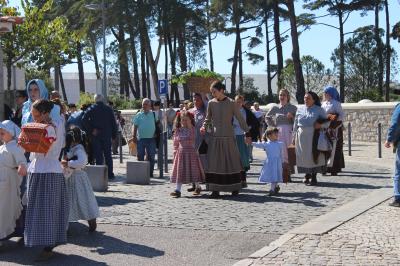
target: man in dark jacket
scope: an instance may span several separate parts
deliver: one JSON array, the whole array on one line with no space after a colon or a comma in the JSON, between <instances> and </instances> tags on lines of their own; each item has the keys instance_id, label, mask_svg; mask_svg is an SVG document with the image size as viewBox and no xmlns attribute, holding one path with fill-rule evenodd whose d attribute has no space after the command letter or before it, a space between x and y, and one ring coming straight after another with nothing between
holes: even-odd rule
<instances>
[{"instance_id":1,"label":"man in dark jacket","mask_svg":"<svg viewBox=\"0 0 400 266\"><path fill-rule=\"evenodd\" d=\"M113 164L111 152L112 140L116 138L117 134L117 127L115 118L113 110L108 106L104 102L104 97L101 95L95 95L95 104L88 108L84 114L82 118L82 125L87 133L88 132L91 140L91 144L93 151L95 159L96 165L104 165L104 158L106 164L108 168L108 179L114 179L113 168Z\"/></svg>"}]
</instances>

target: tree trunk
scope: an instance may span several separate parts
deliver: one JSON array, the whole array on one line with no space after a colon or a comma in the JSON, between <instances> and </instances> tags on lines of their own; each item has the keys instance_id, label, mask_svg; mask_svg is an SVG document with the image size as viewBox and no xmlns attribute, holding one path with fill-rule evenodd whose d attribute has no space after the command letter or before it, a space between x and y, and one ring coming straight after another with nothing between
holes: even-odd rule
<instances>
[{"instance_id":1,"label":"tree trunk","mask_svg":"<svg viewBox=\"0 0 400 266\"><path fill-rule=\"evenodd\" d=\"M61 87L63 98L65 102L68 102L67 96L65 88L65 86L62 73L61 68L59 65L57 68L59 72L60 81L61 85Z\"/></svg>"},{"instance_id":2,"label":"tree trunk","mask_svg":"<svg viewBox=\"0 0 400 266\"><path fill-rule=\"evenodd\" d=\"M236 74L238 63L239 46L241 41L240 38L240 30L238 22L236 25L236 39L235 43L233 60L232 64L231 79L231 95L235 95L236 93Z\"/></svg>"},{"instance_id":3,"label":"tree trunk","mask_svg":"<svg viewBox=\"0 0 400 266\"><path fill-rule=\"evenodd\" d=\"M382 44L379 32L379 13L380 1L377 1L375 5L375 24L374 31L375 39L377 47L378 63L378 92L380 97L383 97L383 75L384 70L383 57L383 53Z\"/></svg>"},{"instance_id":4,"label":"tree trunk","mask_svg":"<svg viewBox=\"0 0 400 266\"><path fill-rule=\"evenodd\" d=\"M239 93L242 94L243 92L244 79L243 76L243 59L242 42L240 34L239 36L239 48L238 52L239 66Z\"/></svg>"},{"instance_id":5,"label":"tree trunk","mask_svg":"<svg viewBox=\"0 0 400 266\"><path fill-rule=\"evenodd\" d=\"M278 1L274 1L273 11L274 13L274 36L276 49L277 57L277 71L278 85L278 89L281 89L281 75L283 68L284 63L283 60L283 56L281 40L280 31L280 23L279 18L280 20L279 9L279 5Z\"/></svg>"},{"instance_id":6,"label":"tree trunk","mask_svg":"<svg viewBox=\"0 0 400 266\"><path fill-rule=\"evenodd\" d=\"M266 51L267 71L267 83L268 97L268 101L269 103L273 101L272 82L271 75L271 71L270 52L270 44L268 28L268 10L265 10L264 14L264 18L266 42Z\"/></svg>"},{"instance_id":7,"label":"tree trunk","mask_svg":"<svg viewBox=\"0 0 400 266\"><path fill-rule=\"evenodd\" d=\"M60 82L59 69L58 70L59 66L57 64L54 69L54 87L56 91L59 91Z\"/></svg>"},{"instance_id":8,"label":"tree trunk","mask_svg":"<svg viewBox=\"0 0 400 266\"><path fill-rule=\"evenodd\" d=\"M212 42L210 28L210 20L209 3L211 1L207 0L206 4L207 12L207 31L208 45L209 49L210 65L210 70L213 71L214 71L214 64L213 53Z\"/></svg>"},{"instance_id":9,"label":"tree trunk","mask_svg":"<svg viewBox=\"0 0 400 266\"><path fill-rule=\"evenodd\" d=\"M137 92L134 95L135 99L139 99L140 97L140 81L138 67L138 57L137 53L136 48L135 36L134 31L131 24L128 24L128 28L130 37L131 44L130 44L132 60L133 69L134 81L135 92Z\"/></svg>"},{"instance_id":10,"label":"tree trunk","mask_svg":"<svg viewBox=\"0 0 400 266\"><path fill-rule=\"evenodd\" d=\"M185 29L179 29L177 36L178 38L178 52L181 69L181 72L186 72L188 69L187 61L186 46ZM184 93L184 99L189 100L190 98L190 92L186 84L183 85Z\"/></svg>"},{"instance_id":11,"label":"tree trunk","mask_svg":"<svg viewBox=\"0 0 400 266\"><path fill-rule=\"evenodd\" d=\"M390 28L389 13L388 0L385 0L384 3L385 7L386 23L386 69L385 88L385 101L389 101L390 84L391 56L390 37Z\"/></svg>"},{"instance_id":12,"label":"tree trunk","mask_svg":"<svg viewBox=\"0 0 400 266\"><path fill-rule=\"evenodd\" d=\"M76 44L77 54L78 70L79 80L79 84L80 92L85 92L85 81L83 64L82 55L82 46L81 42L78 41Z\"/></svg>"},{"instance_id":13,"label":"tree trunk","mask_svg":"<svg viewBox=\"0 0 400 266\"><path fill-rule=\"evenodd\" d=\"M144 45L146 52L147 61L151 71L151 75L153 86L153 90L156 98L159 98L157 86L158 86L158 78L157 69L153 55L149 36L146 22L145 18L143 15L139 16L139 29L140 33L143 37ZM143 0L138 0L139 9L143 4Z\"/></svg>"},{"instance_id":14,"label":"tree trunk","mask_svg":"<svg viewBox=\"0 0 400 266\"><path fill-rule=\"evenodd\" d=\"M148 98L151 99L151 92L150 75L150 66L148 61L148 57L146 55L146 85Z\"/></svg>"},{"instance_id":15,"label":"tree trunk","mask_svg":"<svg viewBox=\"0 0 400 266\"><path fill-rule=\"evenodd\" d=\"M12 77L12 65L11 58L7 56L6 64L7 72L7 89L9 90L11 89ZM1 85L2 87L2 84Z\"/></svg>"},{"instance_id":16,"label":"tree trunk","mask_svg":"<svg viewBox=\"0 0 400 266\"><path fill-rule=\"evenodd\" d=\"M301 104L305 103L304 102L305 89L304 86L304 80L300 58L299 46L298 39L297 25L294 5L293 1L287 1L287 5L289 13L290 18L291 30L291 36L293 49L292 52L292 57L296 76L297 89L296 94L297 103Z\"/></svg>"},{"instance_id":17,"label":"tree trunk","mask_svg":"<svg viewBox=\"0 0 400 266\"><path fill-rule=\"evenodd\" d=\"M98 60L96 48L96 43L95 36L92 34L90 34L91 51L93 55L95 65L96 77L99 81L101 79L100 70Z\"/></svg>"},{"instance_id":18,"label":"tree trunk","mask_svg":"<svg viewBox=\"0 0 400 266\"><path fill-rule=\"evenodd\" d=\"M172 44L172 40L170 35L168 35L168 44L170 56L171 66L171 72L172 76L175 76L177 74L176 69L176 58L177 53L176 40L176 34L174 37L174 47ZM170 100L174 100L175 102L174 106L177 107L179 106L180 100L179 92L177 84L171 84L171 95Z\"/></svg>"},{"instance_id":19,"label":"tree trunk","mask_svg":"<svg viewBox=\"0 0 400 266\"><path fill-rule=\"evenodd\" d=\"M339 74L340 92L340 96L341 102L345 102L345 66L344 47L344 29L343 14L339 9L338 13L339 21L340 40L339 51L340 63Z\"/></svg>"},{"instance_id":20,"label":"tree trunk","mask_svg":"<svg viewBox=\"0 0 400 266\"><path fill-rule=\"evenodd\" d=\"M147 98L148 97L147 90L147 84L146 65L146 53L142 40L142 35L141 37L141 58L141 74L142 92L142 96L143 98Z\"/></svg>"}]
</instances>

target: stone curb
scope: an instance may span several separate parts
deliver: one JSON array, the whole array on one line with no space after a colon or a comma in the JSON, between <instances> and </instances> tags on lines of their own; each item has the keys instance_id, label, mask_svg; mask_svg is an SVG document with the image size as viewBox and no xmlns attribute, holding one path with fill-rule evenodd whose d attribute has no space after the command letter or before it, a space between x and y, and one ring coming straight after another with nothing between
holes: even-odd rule
<instances>
[{"instance_id":1,"label":"stone curb","mask_svg":"<svg viewBox=\"0 0 400 266\"><path fill-rule=\"evenodd\" d=\"M361 197L333 210L326 214L318 217L303 225L293 229L283 235L268 245L252 254L247 258L237 262L233 266L248 266L253 265L254 261L266 256L289 241L297 235L302 235L306 234L311 235L320 235L325 234L334 229L371 209L392 197L392 188L382 188L374 191L367 195Z\"/></svg>"}]
</instances>

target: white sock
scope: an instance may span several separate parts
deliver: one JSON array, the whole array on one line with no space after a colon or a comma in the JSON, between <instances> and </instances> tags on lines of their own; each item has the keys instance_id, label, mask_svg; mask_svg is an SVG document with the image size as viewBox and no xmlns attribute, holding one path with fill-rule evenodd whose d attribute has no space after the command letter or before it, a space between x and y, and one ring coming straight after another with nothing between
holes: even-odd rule
<instances>
[{"instance_id":1,"label":"white sock","mask_svg":"<svg viewBox=\"0 0 400 266\"><path fill-rule=\"evenodd\" d=\"M180 191L179 192L181 191L182 183L176 183L176 191Z\"/></svg>"}]
</instances>

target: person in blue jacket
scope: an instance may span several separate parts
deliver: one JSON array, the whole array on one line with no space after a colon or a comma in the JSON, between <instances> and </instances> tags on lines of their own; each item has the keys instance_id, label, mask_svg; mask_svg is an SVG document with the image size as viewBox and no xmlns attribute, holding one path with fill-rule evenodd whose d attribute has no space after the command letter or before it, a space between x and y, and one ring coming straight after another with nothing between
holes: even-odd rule
<instances>
[{"instance_id":1,"label":"person in blue jacket","mask_svg":"<svg viewBox=\"0 0 400 266\"><path fill-rule=\"evenodd\" d=\"M94 95L95 103L85 111L82 120L82 126L89 135L91 142L92 149L95 159L96 165L104 165L104 158L106 164L108 168L108 179L114 179L112 155L111 152L112 140L116 138L117 134L117 126L116 121L113 110L108 106L104 102L104 97L101 95Z\"/></svg>"},{"instance_id":2,"label":"person in blue jacket","mask_svg":"<svg viewBox=\"0 0 400 266\"><path fill-rule=\"evenodd\" d=\"M398 146L400 139L400 104L397 104L392 115L391 120L391 124L389 128L386 140L384 144L386 148L390 148L393 144L394 152L396 153L395 168L393 181L394 193L394 200L388 205L395 207L400 207L400 150Z\"/></svg>"}]
</instances>

